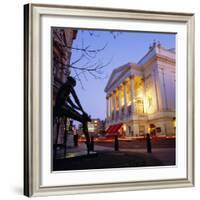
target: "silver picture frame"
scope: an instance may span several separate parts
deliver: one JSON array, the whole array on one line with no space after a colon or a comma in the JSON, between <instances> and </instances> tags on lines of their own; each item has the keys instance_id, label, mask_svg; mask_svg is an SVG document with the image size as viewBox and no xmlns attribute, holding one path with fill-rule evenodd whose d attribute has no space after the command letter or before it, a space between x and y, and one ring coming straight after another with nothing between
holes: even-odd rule
<instances>
[{"instance_id":1,"label":"silver picture frame","mask_svg":"<svg viewBox=\"0 0 200 200\"><path fill-rule=\"evenodd\" d=\"M88 193L106 192L123 191L166 188L183 187L190 187L194 186L194 118L195 114L194 103L194 48L194 13L182 13L160 12L137 10L132 10L108 8L86 7L53 5L33 4L24 5L24 195L29 196L63 195L67 194ZM182 178L162 180L152 180L125 182L121 182L90 184L84 184L55 186L41 186L41 173L40 169L41 161L40 149L41 117L41 88L40 65L40 61L41 57L40 52L40 39L41 17L46 15L51 16L70 16L94 18L103 18L118 19L155 21L164 22L173 22L183 24L185 24L187 31L187 110L187 155L186 159L187 165L187 178Z\"/></svg>"}]
</instances>

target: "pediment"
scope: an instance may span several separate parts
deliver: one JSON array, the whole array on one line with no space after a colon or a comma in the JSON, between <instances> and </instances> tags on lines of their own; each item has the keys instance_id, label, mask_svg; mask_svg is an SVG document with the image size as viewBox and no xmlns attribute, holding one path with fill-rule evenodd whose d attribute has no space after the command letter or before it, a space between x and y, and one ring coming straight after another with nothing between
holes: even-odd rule
<instances>
[{"instance_id":1,"label":"pediment","mask_svg":"<svg viewBox=\"0 0 200 200\"><path fill-rule=\"evenodd\" d=\"M104 91L107 92L111 85L122 76L125 72L129 70L131 66L131 63L128 63L124 65L117 68L113 70L106 86Z\"/></svg>"}]
</instances>

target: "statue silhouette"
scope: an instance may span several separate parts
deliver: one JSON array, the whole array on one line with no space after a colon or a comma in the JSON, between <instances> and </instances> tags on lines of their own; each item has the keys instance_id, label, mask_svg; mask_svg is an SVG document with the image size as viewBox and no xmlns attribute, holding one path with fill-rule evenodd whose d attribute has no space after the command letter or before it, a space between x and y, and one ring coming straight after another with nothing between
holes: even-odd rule
<instances>
[{"instance_id":1,"label":"statue silhouette","mask_svg":"<svg viewBox=\"0 0 200 200\"><path fill-rule=\"evenodd\" d=\"M81 122L83 127L83 132L85 136L86 140L87 151L89 155L90 149L90 138L89 136L87 122L91 121L91 119L89 115L84 111L82 107L74 89L75 85L76 87L76 83L75 79L70 76L67 79L67 80L61 87L58 92L57 97L56 95L56 100L53 112L53 118L54 122L57 117L65 117L70 118L77 121ZM70 98L73 97L73 100ZM73 101L74 99L74 103Z\"/></svg>"}]
</instances>

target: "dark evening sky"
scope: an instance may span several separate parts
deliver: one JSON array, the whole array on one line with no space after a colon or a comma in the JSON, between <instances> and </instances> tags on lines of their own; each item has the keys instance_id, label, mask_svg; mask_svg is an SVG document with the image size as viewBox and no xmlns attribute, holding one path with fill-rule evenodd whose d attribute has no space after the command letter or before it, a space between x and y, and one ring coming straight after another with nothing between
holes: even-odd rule
<instances>
[{"instance_id":1,"label":"dark evening sky","mask_svg":"<svg viewBox=\"0 0 200 200\"><path fill-rule=\"evenodd\" d=\"M97 31L79 30L77 36L76 40L74 40L73 47L77 48L81 47L88 47L88 49L100 49L106 45L105 49L101 51L93 58L87 59L83 57L80 62L76 63L76 67L81 67L84 63L91 62L90 64L99 63L107 65L102 69L103 73L104 74L100 75L103 79L96 79L90 75L86 73L79 76L81 80L82 84L77 79L77 85L75 89L82 105L84 109L92 118L96 118L105 119L106 115L106 95L104 89L111 73L114 69L129 62L136 63L146 54L148 50L150 45L155 41L160 41L161 45L165 48L175 48L175 34L154 33L134 32L130 32L114 33L114 35L107 31ZM71 64L72 63L77 60L81 55L80 51L74 50L72 52ZM72 76L76 76L75 71L72 69ZM81 73L77 69L76 73Z\"/></svg>"}]
</instances>

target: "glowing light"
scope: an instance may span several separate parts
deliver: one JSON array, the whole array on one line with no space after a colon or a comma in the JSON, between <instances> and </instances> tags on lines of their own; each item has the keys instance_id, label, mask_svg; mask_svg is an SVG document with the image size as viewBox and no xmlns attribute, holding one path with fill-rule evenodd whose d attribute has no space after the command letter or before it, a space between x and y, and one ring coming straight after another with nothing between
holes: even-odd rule
<instances>
[{"instance_id":1,"label":"glowing light","mask_svg":"<svg viewBox=\"0 0 200 200\"><path fill-rule=\"evenodd\" d=\"M176 118L173 119L173 124L176 129Z\"/></svg>"},{"instance_id":2,"label":"glowing light","mask_svg":"<svg viewBox=\"0 0 200 200\"><path fill-rule=\"evenodd\" d=\"M123 130L126 131L126 127L127 128L125 123L124 125L123 123Z\"/></svg>"},{"instance_id":3,"label":"glowing light","mask_svg":"<svg viewBox=\"0 0 200 200\"><path fill-rule=\"evenodd\" d=\"M127 81L125 86L126 88L126 97L127 105L131 105L131 88L130 81L131 80Z\"/></svg>"},{"instance_id":4,"label":"glowing light","mask_svg":"<svg viewBox=\"0 0 200 200\"><path fill-rule=\"evenodd\" d=\"M127 106L130 106L131 105L131 101L130 100L127 104Z\"/></svg>"},{"instance_id":5,"label":"glowing light","mask_svg":"<svg viewBox=\"0 0 200 200\"><path fill-rule=\"evenodd\" d=\"M118 90L117 90L115 94L115 106L116 110L119 110L119 103Z\"/></svg>"},{"instance_id":6,"label":"glowing light","mask_svg":"<svg viewBox=\"0 0 200 200\"><path fill-rule=\"evenodd\" d=\"M119 91L120 95L120 102L121 106L124 106L124 94L122 89L121 87Z\"/></svg>"},{"instance_id":7,"label":"glowing light","mask_svg":"<svg viewBox=\"0 0 200 200\"><path fill-rule=\"evenodd\" d=\"M144 103L145 111L146 113L151 114L155 112L156 111L156 107L154 102L154 98L153 98L154 96L152 91L151 90L147 90L149 91L146 91L145 100L145 105Z\"/></svg>"}]
</instances>

